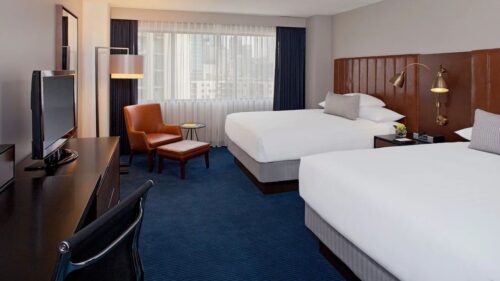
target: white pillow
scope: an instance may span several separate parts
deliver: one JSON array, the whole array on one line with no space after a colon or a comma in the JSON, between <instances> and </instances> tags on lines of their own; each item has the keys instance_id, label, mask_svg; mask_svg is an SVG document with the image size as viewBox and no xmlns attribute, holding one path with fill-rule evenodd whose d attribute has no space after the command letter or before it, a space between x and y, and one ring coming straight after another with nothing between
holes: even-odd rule
<instances>
[{"instance_id":1,"label":"white pillow","mask_svg":"<svg viewBox=\"0 0 500 281\"><path fill-rule=\"evenodd\" d=\"M380 123L387 122L393 122L401 119L405 117L405 116L393 111L386 108L380 107L370 106L366 106L364 107L360 107L359 116L361 118L373 121L374 122Z\"/></svg>"},{"instance_id":2,"label":"white pillow","mask_svg":"<svg viewBox=\"0 0 500 281\"><path fill-rule=\"evenodd\" d=\"M473 127L469 127L471 128L465 128L454 132L463 138L470 141L471 139Z\"/></svg>"},{"instance_id":3,"label":"white pillow","mask_svg":"<svg viewBox=\"0 0 500 281\"><path fill-rule=\"evenodd\" d=\"M321 101L323 102L318 103L319 106L323 108L325 108L325 101Z\"/></svg>"},{"instance_id":4,"label":"white pillow","mask_svg":"<svg viewBox=\"0 0 500 281\"><path fill-rule=\"evenodd\" d=\"M344 95L349 96L359 95L360 97L360 107L371 107L369 106L376 107L384 107L386 104L381 100L373 96L367 94L359 93L349 93Z\"/></svg>"}]
</instances>

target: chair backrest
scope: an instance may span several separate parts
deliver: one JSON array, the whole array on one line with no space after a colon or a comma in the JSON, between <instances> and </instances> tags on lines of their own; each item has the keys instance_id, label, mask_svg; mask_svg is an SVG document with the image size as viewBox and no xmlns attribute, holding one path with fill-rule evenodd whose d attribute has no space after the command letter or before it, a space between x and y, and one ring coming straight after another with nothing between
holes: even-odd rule
<instances>
[{"instance_id":1,"label":"chair backrest","mask_svg":"<svg viewBox=\"0 0 500 281\"><path fill-rule=\"evenodd\" d=\"M117 205L107 212L66 240L61 242L59 247L60 257L53 279L54 281L71 280L100 280L105 281L109 280L134 281L143 280L143 269L138 250L138 239L143 217L146 197L148 191L154 184L150 179Z\"/></svg>"},{"instance_id":2,"label":"chair backrest","mask_svg":"<svg viewBox=\"0 0 500 281\"><path fill-rule=\"evenodd\" d=\"M124 112L126 124L128 130L132 129L136 131L143 131L147 133L155 133L160 128L163 123L163 120L161 112L161 108L159 104L141 104L139 105L133 105L124 107Z\"/></svg>"}]
</instances>

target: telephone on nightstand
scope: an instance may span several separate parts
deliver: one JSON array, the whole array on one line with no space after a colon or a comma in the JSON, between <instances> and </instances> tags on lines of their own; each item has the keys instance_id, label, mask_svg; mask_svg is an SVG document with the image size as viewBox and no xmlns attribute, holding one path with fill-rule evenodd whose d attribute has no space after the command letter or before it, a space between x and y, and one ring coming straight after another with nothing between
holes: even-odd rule
<instances>
[{"instance_id":1,"label":"telephone on nightstand","mask_svg":"<svg viewBox=\"0 0 500 281\"><path fill-rule=\"evenodd\" d=\"M440 143L445 142L445 140L444 136L431 136L424 133L413 133L413 139L423 142L432 143Z\"/></svg>"}]
</instances>

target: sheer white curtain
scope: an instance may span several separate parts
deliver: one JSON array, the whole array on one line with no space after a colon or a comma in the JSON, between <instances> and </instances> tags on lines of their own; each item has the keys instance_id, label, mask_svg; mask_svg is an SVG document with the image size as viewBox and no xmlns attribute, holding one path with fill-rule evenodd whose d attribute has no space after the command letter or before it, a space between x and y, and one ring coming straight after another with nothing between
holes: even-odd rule
<instances>
[{"instance_id":1,"label":"sheer white curtain","mask_svg":"<svg viewBox=\"0 0 500 281\"><path fill-rule=\"evenodd\" d=\"M226 114L235 112L272 110L273 101L276 42L274 27L188 23L157 22L139 21L139 53L145 56L145 76L139 83L139 103L161 103L165 120L170 123L199 122L206 124L206 128L198 131L200 138L217 146L224 145L224 126Z\"/></svg>"}]
</instances>

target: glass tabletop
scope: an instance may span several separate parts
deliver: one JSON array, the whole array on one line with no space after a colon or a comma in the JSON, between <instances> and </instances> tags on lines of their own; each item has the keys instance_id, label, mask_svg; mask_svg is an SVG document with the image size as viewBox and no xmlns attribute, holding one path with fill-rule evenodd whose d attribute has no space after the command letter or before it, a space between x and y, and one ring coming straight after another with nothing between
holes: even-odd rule
<instances>
[{"instance_id":1,"label":"glass tabletop","mask_svg":"<svg viewBox=\"0 0 500 281\"><path fill-rule=\"evenodd\" d=\"M207 125L200 123L184 123L180 125L182 127L180 128L187 129L194 129L203 128Z\"/></svg>"}]
</instances>

